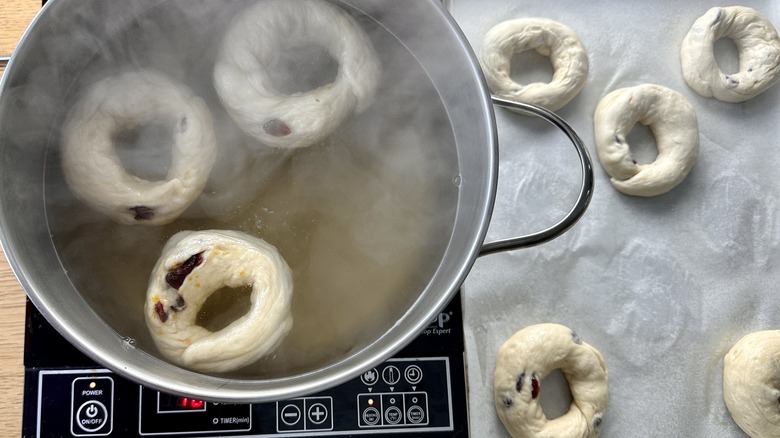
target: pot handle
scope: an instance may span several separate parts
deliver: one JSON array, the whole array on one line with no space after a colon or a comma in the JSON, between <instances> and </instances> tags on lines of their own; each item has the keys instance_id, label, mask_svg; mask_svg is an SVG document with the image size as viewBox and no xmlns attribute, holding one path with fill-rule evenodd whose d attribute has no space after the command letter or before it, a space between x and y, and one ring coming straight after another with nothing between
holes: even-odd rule
<instances>
[{"instance_id":1,"label":"pot handle","mask_svg":"<svg viewBox=\"0 0 780 438\"><path fill-rule=\"evenodd\" d=\"M569 212L558 222L552 226L541 231L523 236L498 240L484 244L479 252L479 256L505 251L535 246L550 241L563 234L579 220L587 208L592 197L594 182L592 163L590 156L584 144L572 127L558 115L546 109L534 105L512 101L492 96L492 100L495 105L507 108L524 114L541 118L560 129L569 139L573 144L579 156L582 171L581 186L577 201Z\"/></svg>"}]
</instances>

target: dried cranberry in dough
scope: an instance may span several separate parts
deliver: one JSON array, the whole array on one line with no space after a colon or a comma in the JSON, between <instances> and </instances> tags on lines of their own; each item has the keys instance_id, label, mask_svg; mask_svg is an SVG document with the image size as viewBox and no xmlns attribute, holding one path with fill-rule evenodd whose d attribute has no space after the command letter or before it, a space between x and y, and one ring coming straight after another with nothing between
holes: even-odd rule
<instances>
[{"instance_id":1,"label":"dried cranberry in dough","mask_svg":"<svg viewBox=\"0 0 780 438\"><path fill-rule=\"evenodd\" d=\"M259 238L235 231L211 230L194 232L185 231L175 234L166 244L150 278L145 305L146 322L153 340L164 357L181 366L203 372L224 372L234 370L250 364L271 352L280 344L292 327L291 307L293 287L291 270L276 248ZM234 288L251 287L251 305L246 314L219 331L212 332L196 324L198 313L207 299L215 292L223 287Z\"/></svg>"},{"instance_id":2,"label":"dried cranberry in dough","mask_svg":"<svg viewBox=\"0 0 780 438\"><path fill-rule=\"evenodd\" d=\"M152 70L134 70L115 76L107 77L90 87L69 112L64 126L61 153L65 180L75 196L95 210L122 224L159 225L173 221L189 207L201 193L207 181L216 158L216 141L211 114L204 101L195 95L184 85L167 76ZM116 150L116 133L150 124L161 124L171 129L171 162L165 180L149 181L126 172Z\"/></svg>"},{"instance_id":3,"label":"dried cranberry in dough","mask_svg":"<svg viewBox=\"0 0 780 438\"><path fill-rule=\"evenodd\" d=\"M357 21L346 11L334 4L321 0L263 0L255 3L237 17L224 38L214 70L214 85L227 112L241 129L267 146L282 148L308 147L325 139L352 114L364 111L373 101L381 76L381 63L369 37ZM322 46L339 65L335 80L310 91L287 94L275 88L267 74L280 50L295 50L295 46Z\"/></svg>"}]
</instances>

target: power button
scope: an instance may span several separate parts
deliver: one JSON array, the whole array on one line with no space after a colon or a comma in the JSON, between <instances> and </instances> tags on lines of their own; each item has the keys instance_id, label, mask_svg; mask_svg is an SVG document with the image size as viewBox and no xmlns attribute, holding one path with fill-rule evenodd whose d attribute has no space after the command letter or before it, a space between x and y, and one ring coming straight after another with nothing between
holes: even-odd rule
<instances>
[{"instance_id":1,"label":"power button","mask_svg":"<svg viewBox=\"0 0 780 438\"><path fill-rule=\"evenodd\" d=\"M101 403L97 401L87 401L78 408L76 415L76 425L83 431L91 434L99 431L104 428L108 421L108 412L106 407Z\"/></svg>"},{"instance_id":2,"label":"power button","mask_svg":"<svg viewBox=\"0 0 780 438\"><path fill-rule=\"evenodd\" d=\"M73 380L72 387L71 420L71 432L73 436L108 436L113 430L113 389L114 383L112 378L108 376L97 376L95 377L80 377Z\"/></svg>"}]
</instances>

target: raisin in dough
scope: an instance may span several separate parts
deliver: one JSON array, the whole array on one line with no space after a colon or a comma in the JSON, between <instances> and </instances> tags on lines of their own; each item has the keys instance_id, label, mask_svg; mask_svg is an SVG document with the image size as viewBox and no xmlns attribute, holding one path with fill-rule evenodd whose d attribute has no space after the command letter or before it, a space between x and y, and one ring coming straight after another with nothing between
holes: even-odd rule
<instances>
[{"instance_id":1,"label":"raisin in dough","mask_svg":"<svg viewBox=\"0 0 780 438\"><path fill-rule=\"evenodd\" d=\"M612 186L624 194L647 197L660 195L671 190L684 180L694 165L699 153L699 135L697 118L693 107L678 93L668 88L652 84L643 84L611 91L599 103L594 114L594 130L596 147L600 163L611 179ZM647 164L638 164L632 157L627 137L637 122L650 127L656 142L658 154L654 162Z\"/></svg>"},{"instance_id":2,"label":"raisin in dough","mask_svg":"<svg viewBox=\"0 0 780 438\"><path fill-rule=\"evenodd\" d=\"M757 96L773 85L780 77L780 38L772 23L754 9L741 6L712 8L695 21L682 43L680 55L683 76L687 84L703 97L713 97L724 102L741 102ZM713 48L716 41L724 37L732 39L739 53L739 71L732 74L724 74L717 65Z\"/></svg>"},{"instance_id":3,"label":"raisin in dough","mask_svg":"<svg viewBox=\"0 0 780 438\"><path fill-rule=\"evenodd\" d=\"M607 408L608 396L608 371L602 355L594 348L581 340L572 330L562 325L546 323L526 327L513 335L499 348L494 375L494 401L497 414L508 431L514 438L537 437L559 438L580 437L598 438L603 416ZM554 369L560 369L569 383L573 400L568 412L562 416L553 420L547 419L539 403L540 382Z\"/></svg>"}]
</instances>

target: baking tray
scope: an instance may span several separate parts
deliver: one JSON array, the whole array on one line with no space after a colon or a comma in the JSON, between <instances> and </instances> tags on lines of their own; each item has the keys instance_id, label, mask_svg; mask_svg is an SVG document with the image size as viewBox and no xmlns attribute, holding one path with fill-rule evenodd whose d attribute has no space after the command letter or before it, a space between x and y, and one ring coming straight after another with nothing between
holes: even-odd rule
<instances>
[{"instance_id":1,"label":"baking tray","mask_svg":"<svg viewBox=\"0 0 780 438\"><path fill-rule=\"evenodd\" d=\"M731 419L722 397L723 357L735 342L748 332L780 328L780 300L776 299L780 282L780 177L780 144L776 128L780 115L780 84L748 102L733 104L699 96L683 81L679 57L680 44L694 21L712 7L729 5L699 0L682 3L668 0L611 2L492 0L450 0L448 6L474 48L479 51L483 35L495 24L511 18L538 17L559 21L577 31L588 51L591 73L580 95L558 112L579 132L594 157L595 189L591 205L582 220L563 237L542 246L480 258L465 283L463 296L470 399L470 428L475 435L495 437L508 436L495 413L492 398L492 378L496 352L501 343L522 327L547 321L569 326L602 353L609 367L609 408L604 418L601 436L726 437L745 436ZM700 156L690 175L670 193L652 198L630 197L615 191L597 160L593 140L593 112L600 99L611 90L643 83L656 83L680 92L695 108L700 129ZM580 177L575 153L561 133L542 122L497 108L500 150L498 197L487 240L533 231L549 225L563 215L574 202ZM565 381L559 371L542 382L541 402L550 418L564 413L568 406ZM515 56L515 64L525 66L519 80L546 80L552 71L548 61L536 53ZM628 139L639 162L654 160L655 145L647 127L637 126ZM716 56L725 71L737 69L736 47L726 39L715 44ZM746 1L739 4L752 7L780 27L780 6L770 1Z\"/></svg>"}]
</instances>

